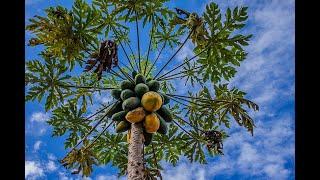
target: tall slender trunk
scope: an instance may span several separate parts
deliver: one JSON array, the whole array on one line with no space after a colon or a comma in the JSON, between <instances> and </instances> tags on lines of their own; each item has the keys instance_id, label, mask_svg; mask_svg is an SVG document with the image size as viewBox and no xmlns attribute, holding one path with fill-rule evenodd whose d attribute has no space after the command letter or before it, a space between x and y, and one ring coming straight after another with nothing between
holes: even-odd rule
<instances>
[{"instance_id":1,"label":"tall slender trunk","mask_svg":"<svg viewBox=\"0 0 320 180\"><path fill-rule=\"evenodd\" d=\"M131 137L129 145L128 156L128 163L127 167L128 175L128 180L142 180L144 179L144 175L143 156L143 133L142 124L140 123L133 123L131 126Z\"/></svg>"}]
</instances>

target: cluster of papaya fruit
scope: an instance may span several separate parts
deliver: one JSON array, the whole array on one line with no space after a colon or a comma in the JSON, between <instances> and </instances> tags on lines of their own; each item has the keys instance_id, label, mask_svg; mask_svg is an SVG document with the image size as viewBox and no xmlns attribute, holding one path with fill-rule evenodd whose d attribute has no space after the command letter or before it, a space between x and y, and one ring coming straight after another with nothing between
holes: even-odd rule
<instances>
[{"instance_id":1,"label":"cluster of papaya fruit","mask_svg":"<svg viewBox=\"0 0 320 180\"><path fill-rule=\"evenodd\" d=\"M150 144L154 133L167 134L167 127L166 123L172 122L172 115L169 110L165 105L170 102L170 98L166 95L164 93L158 92L160 89L160 83L157 81L150 78L146 79L142 74L138 74L135 72L133 72L134 82L127 80L122 81L120 84L120 89L113 89L111 92L112 97L118 100L116 104L110 109L108 115L112 120L117 122L116 131L118 133L129 131L127 135L127 140L129 144L130 140L130 133L131 123L143 123L143 134L145 139L144 143L146 146Z\"/></svg>"}]
</instances>

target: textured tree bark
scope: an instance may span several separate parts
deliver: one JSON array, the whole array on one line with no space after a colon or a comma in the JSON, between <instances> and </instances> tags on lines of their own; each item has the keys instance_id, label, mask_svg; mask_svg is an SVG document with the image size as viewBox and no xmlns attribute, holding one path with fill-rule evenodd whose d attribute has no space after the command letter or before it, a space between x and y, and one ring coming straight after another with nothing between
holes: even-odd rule
<instances>
[{"instance_id":1,"label":"textured tree bark","mask_svg":"<svg viewBox=\"0 0 320 180\"><path fill-rule=\"evenodd\" d=\"M128 180L143 180L144 178L143 156L143 132L142 125L141 123L135 124L137 123L133 123L131 126L131 137L129 145L128 156L128 163L127 168L128 176Z\"/></svg>"}]
</instances>

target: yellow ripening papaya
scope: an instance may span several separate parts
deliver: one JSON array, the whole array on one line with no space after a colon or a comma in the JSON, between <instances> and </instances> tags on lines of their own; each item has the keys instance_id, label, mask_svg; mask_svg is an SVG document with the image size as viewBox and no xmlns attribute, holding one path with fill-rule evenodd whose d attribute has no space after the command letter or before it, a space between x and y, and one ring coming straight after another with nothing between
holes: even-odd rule
<instances>
[{"instance_id":1,"label":"yellow ripening papaya","mask_svg":"<svg viewBox=\"0 0 320 180\"><path fill-rule=\"evenodd\" d=\"M143 107L139 107L133 110L128 112L125 117L127 121L129 121L131 123L137 123L142 121L146 115L145 111Z\"/></svg>"},{"instance_id":2,"label":"yellow ripening papaya","mask_svg":"<svg viewBox=\"0 0 320 180\"><path fill-rule=\"evenodd\" d=\"M152 113L150 114L146 116L145 115L145 119L143 125L144 123L145 131L148 133L153 133L157 132L158 128L159 130L160 125L160 121L156 114L154 113Z\"/></svg>"},{"instance_id":3,"label":"yellow ripening papaya","mask_svg":"<svg viewBox=\"0 0 320 180\"><path fill-rule=\"evenodd\" d=\"M127 135L127 143L130 143L131 135L131 130L129 128Z\"/></svg>"},{"instance_id":4,"label":"yellow ripening papaya","mask_svg":"<svg viewBox=\"0 0 320 180\"><path fill-rule=\"evenodd\" d=\"M142 96L141 103L145 110L152 112L158 111L157 110L161 107L163 103L162 101L162 97L157 93L153 91L149 91Z\"/></svg>"}]
</instances>

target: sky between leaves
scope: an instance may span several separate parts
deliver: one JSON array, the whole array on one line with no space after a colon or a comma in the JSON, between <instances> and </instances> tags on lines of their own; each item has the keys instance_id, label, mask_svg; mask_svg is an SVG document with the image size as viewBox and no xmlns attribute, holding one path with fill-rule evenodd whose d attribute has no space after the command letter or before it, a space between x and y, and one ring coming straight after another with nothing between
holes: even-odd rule
<instances>
[{"instance_id":1,"label":"sky between leaves","mask_svg":"<svg viewBox=\"0 0 320 180\"><path fill-rule=\"evenodd\" d=\"M295 156L294 143L294 121L295 117L294 108L294 80L295 76L294 51L295 45L294 0L263 0L259 1L251 0L216 0L223 12L228 6L233 7L239 5L249 6L249 17L245 31L254 35L249 46L245 48L249 53L248 57L238 70L236 77L231 81L230 86L234 85L240 89L248 93L247 98L252 100L260 106L260 112L251 114L257 126L253 137L244 129L234 126L228 131L230 136L224 143L224 156L217 157L209 159L208 164L202 165L196 163L190 164L186 159L182 159L176 167L163 163L165 169L162 173L165 180L174 180L249 179L294 179ZM82 179L81 177L71 175L58 163L58 159L63 157L66 152L63 146L64 138L51 138L51 129L45 122L50 117L50 113L44 113L44 104L35 102L28 102L25 109L26 115L25 119L26 123L25 131L26 139L25 152L26 156L25 165L25 179L59 179L63 180ZM37 14L44 15L43 9L49 6L61 5L67 7L71 7L73 1L45 0L26 0L26 20ZM202 13L208 1L187 0L183 1L173 0L168 6L173 7L179 7L186 10ZM108 165L96 168L91 177L86 179L103 180L110 180L117 179L117 169ZM189 42L176 57L175 61L181 61L187 56L192 56L192 46ZM31 48L26 46L26 60L35 59L40 48ZM107 102L112 100L108 97L95 96L96 102ZM180 94L186 93L187 88L178 88ZM184 86L180 81L174 81L176 87ZM147 42L149 36L142 36L141 42ZM29 33L26 33L26 42L31 37ZM98 107L92 106L91 111ZM174 52L167 52L169 56Z\"/></svg>"}]
</instances>

